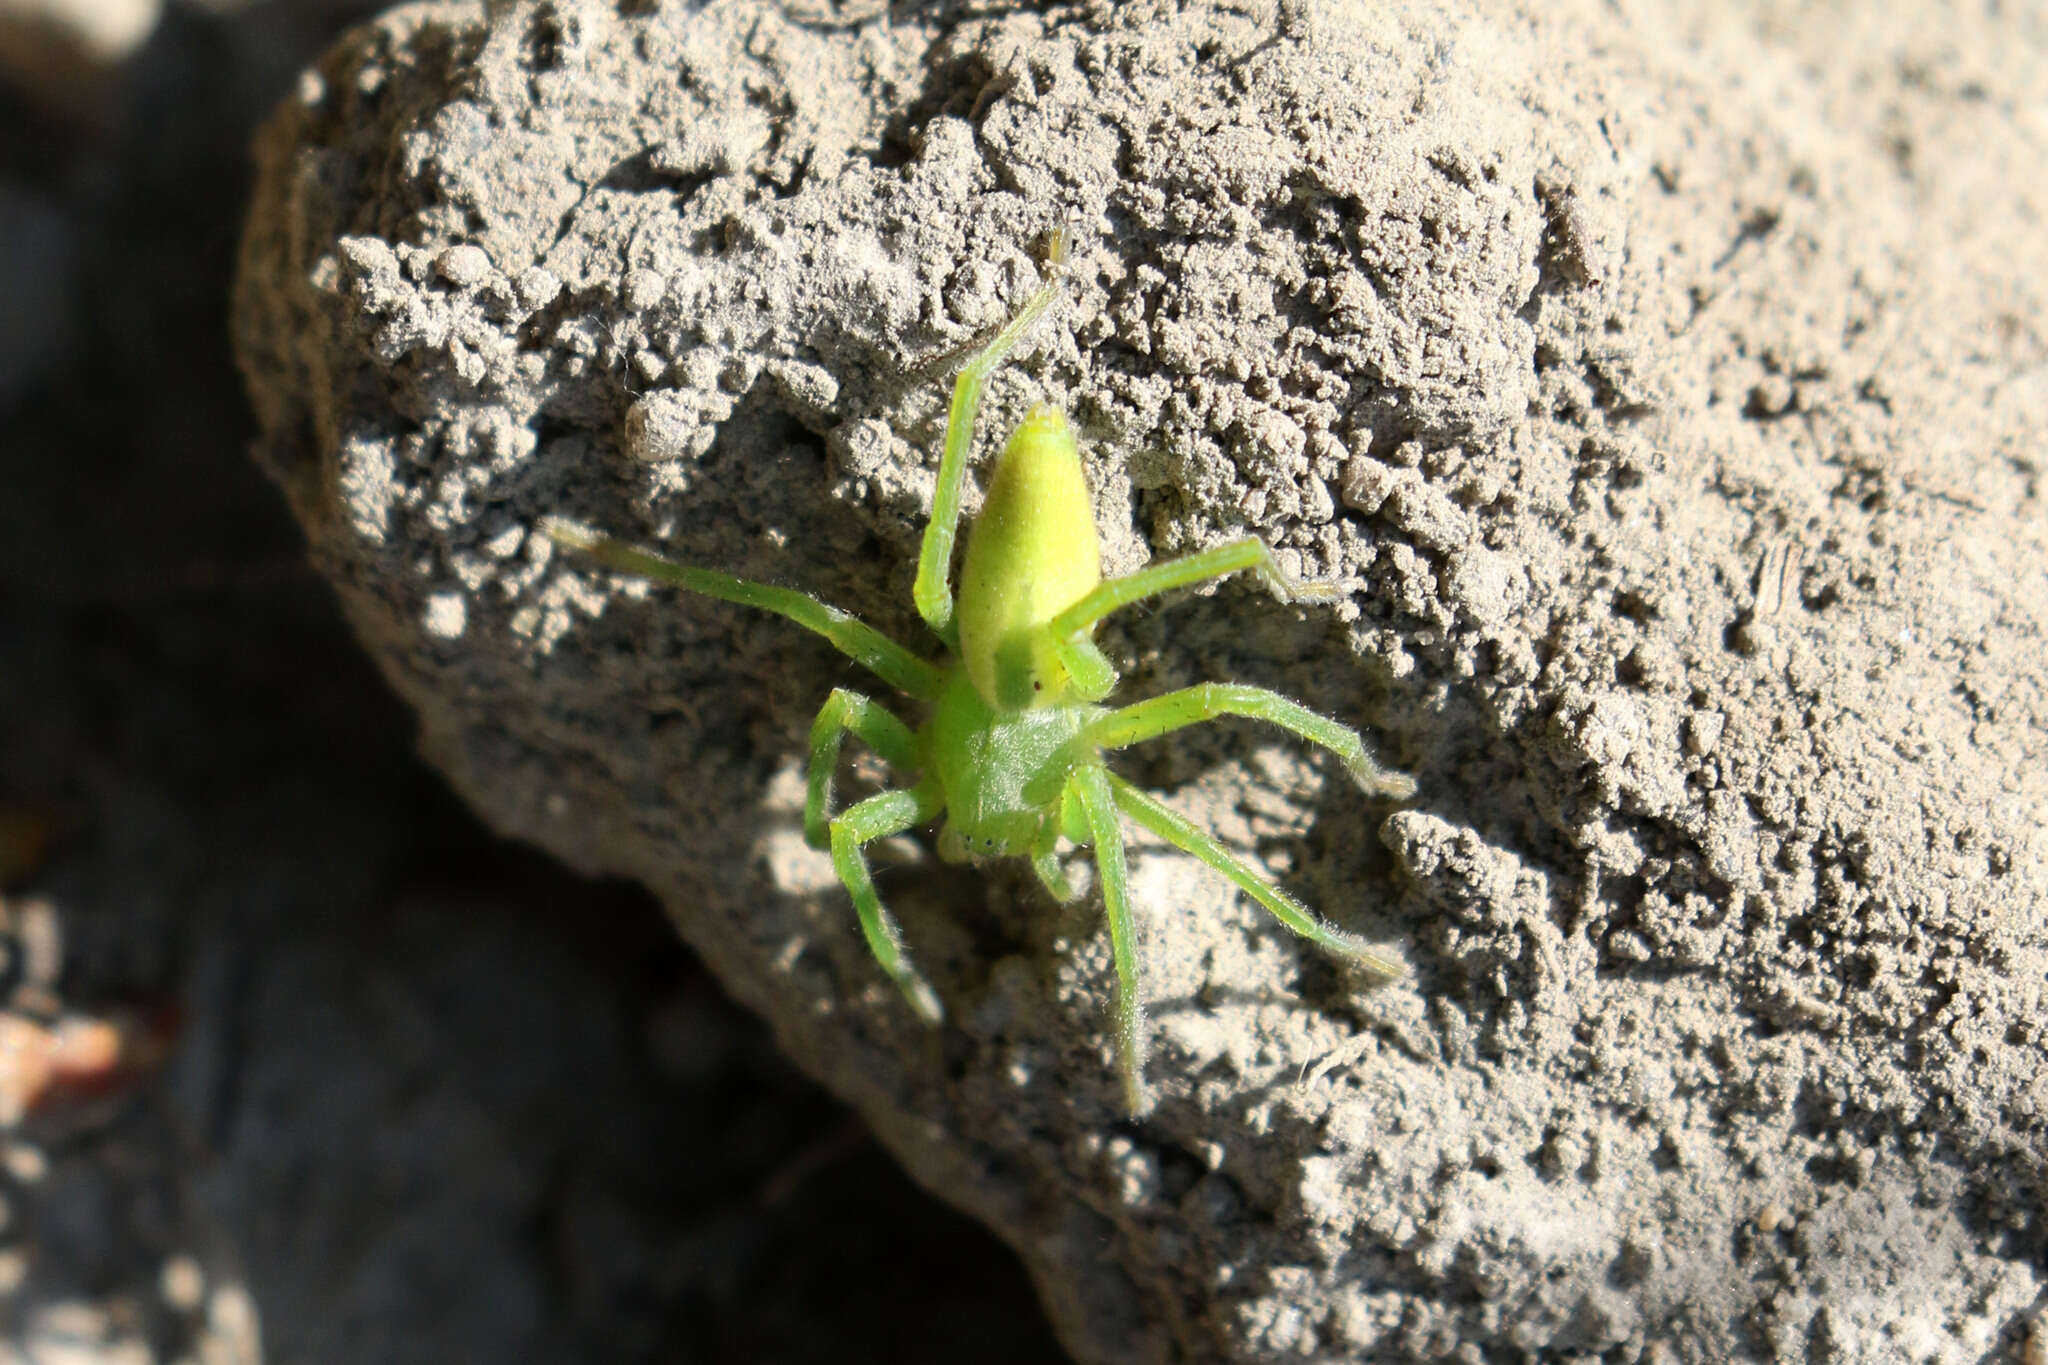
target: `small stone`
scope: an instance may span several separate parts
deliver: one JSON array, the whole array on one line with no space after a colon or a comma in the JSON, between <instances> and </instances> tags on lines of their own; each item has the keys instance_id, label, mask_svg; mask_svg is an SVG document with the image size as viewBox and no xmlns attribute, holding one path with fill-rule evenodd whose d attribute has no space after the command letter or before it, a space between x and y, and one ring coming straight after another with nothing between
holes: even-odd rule
<instances>
[{"instance_id":1,"label":"small stone","mask_svg":"<svg viewBox=\"0 0 2048 1365\"><path fill-rule=\"evenodd\" d=\"M627 306L637 311L651 309L660 303L666 294L668 286L668 279L659 272L644 268L631 270L625 279L624 300Z\"/></svg>"},{"instance_id":2,"label":"small stone","mask_svg":"<svg viewBox=\"0 0 2048 1365\"><path fill-rule=\"evenodd\" d=\"M1685 725L1685 743L1688 751L1697 756L1704 756L1711 753L1719 742L1727 723L1725 714L1717 710L1703 710L1694 712L1687 717Z\"/></svg>"},{"instance_id":3,"label":"small stone","mask_svg":"<svg viewBox=\"0 0 2048 1365\"><path fill-rule=\"evenodd\" d=\"M436 259L436 272L442 279L459 288L471 288L485 279L491 274L491 263L488 255L479 247L467 243L448 247Z\"/></svg>"},{"instance_id":4,"label":"small stone","mask_svg":"<svg viewBox=\"0 0 2048 1365\"><path fill-rule=\"evenodd\" d=\"M40 1148L22 1142L13 1142L6 1146L4 1154L0 1154L0 1166L16 1181L24 1185L38 1184L48 1172L48 1159Z\"/></svg>"},{"instance_id":5,"label":"small stone","mask_svg":"<svg viewBox=\"0 0 2048 1365\"><path fill-rule=\"evenodd\" d=\"M515 282L515 289L521 305L529 310L537 310L552 302L559 294L562 286L560 280L550 272L540 267L532 267L522 272Z\"/></svg>"},{"instance_id":6,"label":"small stone","mask_svg":"<svg viewBox=\"0 0 2048 1365\"><path fill-rule=\"evenodd\" d=\"M1369 458L1357 457L1346 465L1340 484L1340 497L1347 507L1367 515L1376 513L1399 481L1396 472Z\"/></svg>"},{"instance_id":7,"label":"small stone","mask_svg":"<svg viewBox=\"0 0 2048 1365\"><path fill-rule=\"evenodd\" d=\"M715 430L701 420L701 409L691 396L681 391L664 389L644 394L628 411L625 422L625 441L627 453L635 460L647 463L665 463L702 454L710 445Z\"/></svg>"},{"instance_id":8,"label":"small stone","mask_svg":"<svg viewBox=\"0 0 2048 1365\"><path fill-rule=\"evenodd\" d=\"M1766 419L1782 416L1794 409L1798 397L1796 388L1788 377L1773 374L1752 387L1746 398L1744 414L1753 419Z\"/></svg>"},{"instance_id":9,"label":"small stone","mask_svg":"<svg viewBox=\"0 0 2048 1365\"><path fill-rule=\"evenodd\" d=\"M515 524L507 527L485 541L483 547L486 554L496 560L508 560L515 556L525 543L526 531L524 527Z\"/></svg>"},{"instance_id":10,"label":"small stone","mask_svg":"<svg viewBox=\"0 0 2048 1365\"><path fill-rule=\"evenodd\" d=\"M422 621L424 630L439 638L452 640L460 637L466 629L466 604L462 593L444 592L429 595Z\"/></svg>"},{"instance_id":11,"label":"small stone","mask_svg":"<svg viewBox=\"0 0 2048 1365\"><path fill-rule=\"evenodd\" d=\"M165 1261L160 1273L159 1284L160 1291L167 1305L181 1313L194 1312L202 1306L205 1289L205 1275L197 1261L189 1254L180 1253L172 1256Z\"/></svg>"}]
</instances>

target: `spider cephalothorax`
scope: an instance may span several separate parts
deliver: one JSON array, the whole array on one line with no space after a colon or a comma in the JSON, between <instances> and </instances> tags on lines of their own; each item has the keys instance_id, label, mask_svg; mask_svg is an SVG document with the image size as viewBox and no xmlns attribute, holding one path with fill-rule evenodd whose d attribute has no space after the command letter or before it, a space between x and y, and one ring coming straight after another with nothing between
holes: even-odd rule
<instances>
[{"instance_id":1,"label":"spider cephalothorax","mask_svg":"<svg viewBox=\"0 0 2048 1365\"><path fill-rule=\"evenodd\" d=\"M1175 589L1250 569L1283 601L1327 600L1335 589L1288 578L1261 541L1248 537L1103 581L1094 520L1076 442L1060 409L1040 404L1004 446L981 511L970 529L957 600L949 583L973 422L987 378L1055 297L1066 251L1063 232L1053 238L1051 278L959 375L913 593L917 610L951 654L940 663L923 659L857 620L803 593L687 567L559 520L547 523L552 538L622 572L777 613L825 636L841 651L928 708L916 730L864 695L835 688L813 726L805 818L807 840L830 851L874 955L920 1017L935 1024L944 1016L937 995L905 955L899 930L875 891L861 847L945 816L937 847L946 859L1027 856L1050 893L1064 902L1074 894L1055 855L1060 840L1093 845L1117 972L1116 1041L1125 1104L1134 1115L1145 1107L1142 1013L1120 814L1215 868L1294 931L1386 979L1402 974L1399 965L1318 918L1184 818L1107 769L1104 753L1226 714L1265 720L1332 752L1367 792L1402 799L1414 784L1370 759L1357 732L1266 689L1235 683L1202 683L1122 707L1104 706L1118 673L1092 639L1096 625L1115 610ZM915 782L830 814L831 790L843 737L849 731Z\"/></svg>"}]
</instances>

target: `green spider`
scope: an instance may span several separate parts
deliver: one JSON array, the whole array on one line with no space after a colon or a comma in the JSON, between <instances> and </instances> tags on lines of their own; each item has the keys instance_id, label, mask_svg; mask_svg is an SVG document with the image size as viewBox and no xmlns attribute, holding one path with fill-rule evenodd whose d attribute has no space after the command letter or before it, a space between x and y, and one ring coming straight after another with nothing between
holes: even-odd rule
<instances>
[{"instance_id":1,"label":"green spider","mask_svg":"<svg viewBox=\"0 0 2048 1365\"><path fill-rule=\"evenodd\" d=\"M949 862L1025 855L1052 896L1064 904L1077 894L1055 855L1059 839L1094 847L1117 977L1115 1031L1123 1099L1134 1117L1146 1108L1142 1007L1120 814L1219 871L1291 930L1386 980L1403 974L1397 963L1321 920L1183 817L1106 768L1103 754L1226 714L1267 721L1333 753L1367 793L1398 800L1413 794L1413 780L1377 766L1355 731L1266 689L1234 683L1200 683L1124 707L1103 707L1119 674L1091 637L1100 620L1133 603L1244 570L1254 571L1284 602L1329 600L1335 587L1290 579L1263 542L1249 537L1103 581L1094 517L1075 439L1060 408L1040 403L1009 438L968 539L956 602L949 579L974 422L986 380L1060 292L1067 244L1062 231L1052 239L1049 280L957 377L929 524L923 537L913 594L916 609L952 657L936 662L921 658L860 621L806 594L682 565L555 518L544 523L551 537L616 571L778 614L822 635L843 653L928 709L916 731L862 693L835 687L812 725L804 825L807 842L830 853L876 960L927 1025L944 1018L939 997L906 956L899 928L876 894L862 847L945 816L937 851ZM849 732L916 782L829 813L842 739Z\"/></svg>"}]
</instances>

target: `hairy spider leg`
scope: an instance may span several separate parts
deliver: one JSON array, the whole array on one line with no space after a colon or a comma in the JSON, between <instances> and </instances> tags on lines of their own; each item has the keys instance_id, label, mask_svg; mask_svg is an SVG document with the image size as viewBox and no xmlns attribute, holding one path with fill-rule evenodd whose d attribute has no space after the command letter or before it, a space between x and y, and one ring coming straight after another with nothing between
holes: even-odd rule
<instances>
[{"instance_id":1,"label":"hairy spider leg","mask_svg":"<svg viewBox=\"0 0 2048 1365\"><path fill-rule=\"evenodd\" d=\"M866 696L843 688L834 688L815 720L810 734L810 753L804 817L805 842L816 849L828 848L831 799L843 736L849 731L863 740L874 753L900 772L914 772L919 766L915 737L909 727L889 711Z\"/></svg>"},{"instance_id":2,"label":"hairy spider leg","mask_svg":"<svg viewBox=\"0 0 2048 1365\"><path fill-rule=\"evenodd\" d=\"M1082 890L1056 856L1057 841L1072 822L1063 819L1063 812L1072 798L1069 793L1063 791L1060 801L1048 810L1038 829L1030 850L1030 859L1034 872L1057 903L1064 905L1075 899Z\"/></svg>"},{"instance_id":3,"label":"hairy spider leg","mask_svg":"<svg viewBox=\"0 0 2048 1365\"><path fill-rule=\"evenodd\" d=\"M1413 794L1413 779L1380 767L1367 754L1357 732L1266 689L1242 684L1202 683L1114 710L1091 724L1064 747L1053 771L1099 764L1101 751L1119 749L1228 714L1266 721L1334 753L1368 793L1399 799ZM1359 963L1372 974L1389 979L1405 974L1398 964L1368 947L1363 940L1332 927L1225 850L1213 838L1123 780L1112 777L1119 805L1144 827L1215 868L1258 901L1290 930Z\"/></svg>"},{"instance_id":4,"label":"hairy spider leg","mask_svg":"<svg viewBox=\"0 0 2048 1365\"><path fill-rule=\"evenodd\" d=\"M1091 835L1112 946L1117 985L1114 1025L1119 1069L1126 1110L1134 1117L1143 1112L1146 1102L1143 1078L1146 1050L1141 989L1123 840L1111 775L1099 761L1078 765L1069 776L1068 787L1083 813Z\"/></svg>"},{"instance_id":5,"label":"hairy spider leg","mask_svg":"<svg viewBox=\"0 0 2048 1365\"><path fill-rule=\"evenodd\" d=\"M1249 536L1178 558L1150 565L1126 575L1107 580L1048 622L1047 630L1057 641L1074 641L1108 615L1144 599L1250 569L1283 601L1328 601L1338 596L1336 586L1325 582L1298 580L1285 573L1263 541Z\"/></svg>"},{"instance_id":6,"label":"hairy spider leg","mask_svg":"<svg viewBox=\"0 0 2048 1365\"><path fill-rule=\"evenodd\" d=\"M1112 612L1147 598L1245 570L1253 570L1282 601L1325 601L1338 595L1333 584L1293 579L1282 570L1262 540L1243 538L1103 582L1047 623L1037 648L1065 671L1073 696L1084 701L1101 701L1113 690L1119 675L1091 637L1094 626Z\"/></svg>"},{"instance_id":7,"label":"hairy spider leg","mask_svg":"<svg viewBox=\"0 0 2048 1365\"><path fill-rule=\"evenodd\" d=\"M1373 975L1389 981L1406 974L1402 965L1372 948L1364 940L1334 928L1217 843L1213 837L1128 781L1111 774L1109 778L1119 808L1145 829L1213 867L1256 900L1293 932L1353 961Z\"/></svg>"},{"instance_id":8,"label":"hairy spider leg","mask_svg":"<svg viewBox=\"0 0 2048 1365\"><path fill-rule=\"evenodd\" d=\"M1374 764L1356 732L1270 691L1246 684L1200 684L1113 711L1077 734L1049 770L1063 776L1063 793L1079 801L1095 850L1118 979L1115 1027L1125 1103L1134 1116L1142 1111L1145 1046L1124 847L1117 812L1223 874L1294 933L1352 961L1375 977L1390 980L1406 974L1403 967L1358 937L1333 927L1226 849L1209 834L1129 782L1109 772L1099 757L1103 749L1117 749L1225 715L1265 720L1333 752L1368 791L1399 798L1413 793L1412 779ZM1053 856L1054 820L1049 817L1032 851L1034 866L1049 888L1062 875Z\"/></svg>"},{"instance_id":9,"label":"hairy spider leg","mask_svg":"<svg viewBox=\"0 0 2048 1365\"><path fill-rule=\"evenodd\" d=\"M1063 283L1068 247L1068 231L1063 227L1052 234L1047 263L1053 274L988 345L969 360L957 377L948 416L944 446L928 524L922 540L913 594L916 610L948 648L958 654L955 602L950 580L962 492L975 421L989 374L999 366L1058 295Z\"/></svg>"},{"instance_id":10,"label":"hairy spider leg","mask_svg":"<svg viewBox=\"0 0 2048 1365\"><path fill-rule=\"evenodd\" d=\"M920 700L935 701L946 685L946 670L921 658L851 615L804 593L684 565L555 517L542 522L553 541L587 554L613 570L718 599L775 613L825 637L835 648L898 689Z\"/></svg>"},{"instance_id":11,"label":"hairy spider leg","mask_svg":"<svg viewBox=\"0 0 2048 1365\"><path fill-rule=\"evenodd\" d=\"M1413 779L1382 767L1369 756L1358 732L1272 691L1249 684L1199 683L1117 709L1088 725L1067 747L1075 761L1097 749L1119 749L1226 715L1265 721L1333 753L1367 794L1402 800L1414 794Z\"/></svg>"},{"instance_id":12,"label":"hairy spider leg","mask_svg":"<svg viewBox=\"0 0 2048 1365\"><path fill-rule=\"evenodd\" d=\"M850 729L892 765L913 770L917 765L915 739L906 725L870 699L845 689L834 689L813 726L804 820L807 843L830 849L836 873L853 900L869 949L922 1021L938 1023L944 1011L933 989L905 958L899 929L880 902L860 848L935 818L944 809L944 795L933 778L861 801L836 818L827 818L832 778L843 734ZM947 671L922 659L850 615L799 592L686 566L559 519L548 519L545 529L556 542L586 553L611 569L704 595L773 612L821 635L847 656L913 697L933 701L944 688Z\"/></svg>"},{"instance_id":13,"label":"hairy spider leg","mask_svg":"<svg viewBox=\"0 0 2048 1365\"><path fill-rule=\"evenodd\" d=\"M898 987L915 1014L925 1023L935 1025L942 1020L945 1012L934 990L905 957L900 929L880 901L861 850L865 844L900 833L934 819L944 807L944 797L935 778L927 778L908 789L883 792L855 804L829 823L830 848L835 871L851 896L872 955Z\"/></svg>"}]
</instances>

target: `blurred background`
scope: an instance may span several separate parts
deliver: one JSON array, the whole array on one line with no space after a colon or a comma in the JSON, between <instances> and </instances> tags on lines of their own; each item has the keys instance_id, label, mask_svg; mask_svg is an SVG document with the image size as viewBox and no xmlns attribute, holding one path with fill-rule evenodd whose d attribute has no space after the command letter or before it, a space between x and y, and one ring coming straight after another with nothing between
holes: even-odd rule
<instances>
[{"instance_id":1,"label":"blurred background","mask_svg":"<svg viewBox=\"0 0 2048 1365\"><path fill-rule=\"evenodd\" d=\"M1047 1362L1061 1359L1010 1253L906 1181L851 1116L782 1061L761 1026L731 1005L635 888L581 881L484 831L411 755L411 722L357 650L274 493L242 455L250 427L226 342L225 302L256 123L328 39L370 10L329 0L162 6L155 0L0 0L0 1363L473 1361Z\"/></svg>"}]
</instances>

